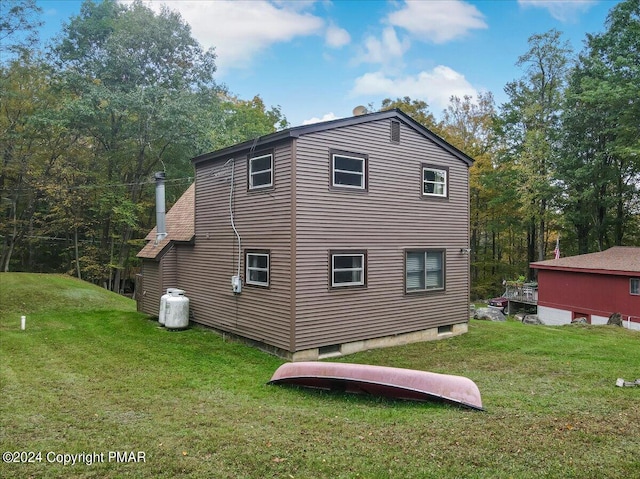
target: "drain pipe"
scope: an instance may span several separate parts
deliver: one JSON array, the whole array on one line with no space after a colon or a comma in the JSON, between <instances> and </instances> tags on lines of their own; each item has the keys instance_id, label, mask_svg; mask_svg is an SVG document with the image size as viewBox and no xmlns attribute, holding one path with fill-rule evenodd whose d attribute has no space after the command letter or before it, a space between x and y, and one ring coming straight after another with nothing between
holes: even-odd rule
<instances>
[{"instance_id":1,"label":"drain pipe","mask_svg":"<svg viewBox=\"0 0 640 479\"><path fill-rule=\"evenodd\" d=\"M156 245L167 236L165 221L165 187L164 183L165 177L165 172L161 171L154 174L156 182L156 215L157 227L155 243Z\"/></svg>"}]
</instances>

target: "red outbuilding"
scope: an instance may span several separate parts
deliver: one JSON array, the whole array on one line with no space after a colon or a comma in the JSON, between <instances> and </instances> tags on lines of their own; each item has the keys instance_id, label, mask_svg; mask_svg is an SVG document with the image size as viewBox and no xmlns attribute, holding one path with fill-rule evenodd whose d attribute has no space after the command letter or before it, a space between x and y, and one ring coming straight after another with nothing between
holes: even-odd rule
<instances>
[{"instance_id":1,"label":"red outbuilding","mask_svg":"<svg viewBox=\"0 0 640 479\"><path fill-rule=\"evenodd\" d=\"M538 317L546 324L557 325L568 324L574 319L584 317L591 324L606 324L613 312L622 315L623 325L631 329L640 330L640 247L618 247L599 252L531 263L531 267L538 270Z\"/></svg>"}]
</instances>

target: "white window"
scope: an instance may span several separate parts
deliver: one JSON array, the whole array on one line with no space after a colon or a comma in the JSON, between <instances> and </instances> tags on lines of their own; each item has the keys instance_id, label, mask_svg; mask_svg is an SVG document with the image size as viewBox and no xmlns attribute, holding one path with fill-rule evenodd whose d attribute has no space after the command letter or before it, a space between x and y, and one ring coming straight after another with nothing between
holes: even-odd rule
<instances>
[{"instance_id":1,"label":"white window","mask_svg":"<svg viewBox=\"0 0 640 479\"><path fill-rule=\"evenodd\" d=\"M447 197L447 170L428 166L423 166L423 195L426 196Z\"/></svg>"},{"instance_id":2,"label":"white window","mask_svg":"<svg viewBox=\"0 0 640 479\"><path fill-rule=\"evenodd\" d=\"M361 286L365 286L365 264L366 254L363 252L331 252L331 287Z\"/></svg>"},{"instance_id":3,"label":"white window","mask_svg":"<svg viewBox=\"0 0 640 479\"><path fill-rule=\"evenodd\" d=\"M630 294L633 295L640 295L640 278L631 278L630 281Z\"/></svg>"},{"instance_id":4,"label":"white window","mask_svg":"<svg viewBox=\"0 0 640 479\"><path fill-rule=\"evenodd\" d=\"M351 156L340 154L332 154L332 186L337 187L359 189L366 189L366 158Z\"/></svg>"},{"instance_id":5,"label":"white window","mask_svg":"<svg viewBox=\"0 0 640 479\"><path fill-rule=\"evenodd\" d=\"M246 284L267 287L269 286L269 273L270 255L268 251L263 251L259 252L247 252L245 261L246 267Z\"/></svg>"},{"instance_id":6,"label":"white window","mask_svg":"<svg viewBox=\"0 0 640 479\"><path fill-rule=\"evenodd\" d=\"M273 154L267 154L249 159L249 189L258 189L273 186Z\"/></svg>"},{"instance_id":7,"label":"white window","mask_svg":"<svg viewBox=\"0 0 640 479\"><path fill-rule=\"evenodd\" d=\"M438 290L444 290L444 251L440 250L415 250L406 252L406 292Z\"/></svg>"}]
</instances>

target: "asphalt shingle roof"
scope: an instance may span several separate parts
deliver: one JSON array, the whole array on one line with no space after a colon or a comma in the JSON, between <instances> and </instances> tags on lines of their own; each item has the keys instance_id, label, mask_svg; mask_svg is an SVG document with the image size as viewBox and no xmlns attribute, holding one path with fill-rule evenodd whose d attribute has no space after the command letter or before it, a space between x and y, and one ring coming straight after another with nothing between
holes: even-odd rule
<instances>
[{"instance_id":1,"label":"asphalt shingle roof","mask_svg":"<svg viewBox=\"0 0 640 479\"><path fill-rule=\"evenodd\" d=\"M188 242L193 239L195 232L195 183L193 183L183 194L173 206L166 214L165 224L167 232L167 236L162 240L156 244L155 240L157 228L155 227L151 230L145 238L148 242L137 255L137 257L151 259L156 259L165 248L173 241L184 242Z\"/></svg>"},{"instance_id":2,"label":"asphalt shingle roof","mask_svg":"<svg viewBox=\"0 0 640 479\"><path fill-rule=\"evenodd\" d=\"M576 269L593 270L597 270L622 273L640 273L640 247L633 247L615 246L604 251L556 259L542 261L531 263L531 268L546 269L553 269L572 270Z\"/></svg>"}]
</instances>

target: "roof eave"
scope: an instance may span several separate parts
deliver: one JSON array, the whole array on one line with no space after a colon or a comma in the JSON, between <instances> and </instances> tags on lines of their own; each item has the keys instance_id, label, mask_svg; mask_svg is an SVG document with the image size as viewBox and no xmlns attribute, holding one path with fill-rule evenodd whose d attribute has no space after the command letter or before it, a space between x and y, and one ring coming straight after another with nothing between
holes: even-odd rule
<instances>
[{"instance_id":1,"label":"roof eave","mask_svg":"<svg viewBox=\"0 0 640 479\"><path fill-rule=\"evenodd\" d=\"M239 153L245 154L247 150L266 148L276 143L303 135L375 121L392 118L398 119L465 163L469 168L475 160L440 137L399 109L389 110L362 115L294 127L250 140L221 149L194 157L191 161L194 166L203 162L215 160L235 155Z\"/></svg>"},{"instance_id":2,"label":"roof eave","mask_svg":"<svg viewBox=\"0 0 640 479\"><path fill-rule=\"evenodd\" d=\"M636 271L616 270L609 269L587 268L565 266L555 265L530 263L530 267L535 269L560 271L606 275L627 276L640 276L640 272Z\"/></svg>"}]
</instances>

